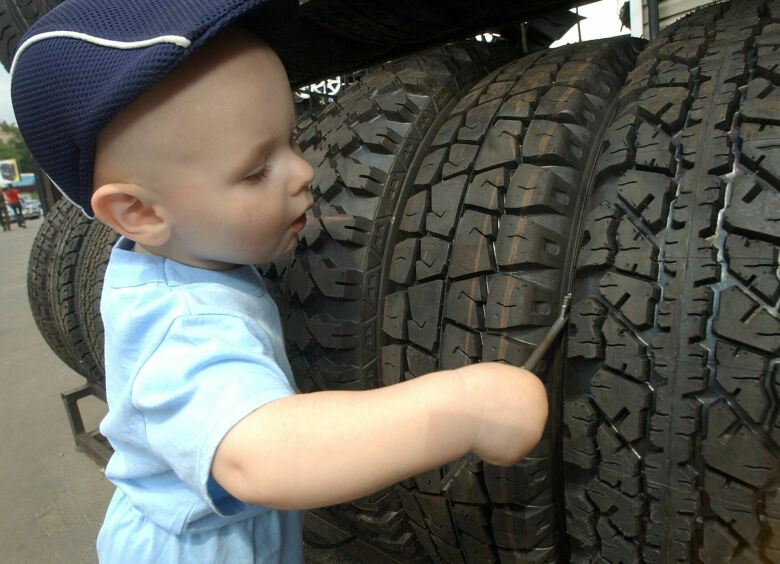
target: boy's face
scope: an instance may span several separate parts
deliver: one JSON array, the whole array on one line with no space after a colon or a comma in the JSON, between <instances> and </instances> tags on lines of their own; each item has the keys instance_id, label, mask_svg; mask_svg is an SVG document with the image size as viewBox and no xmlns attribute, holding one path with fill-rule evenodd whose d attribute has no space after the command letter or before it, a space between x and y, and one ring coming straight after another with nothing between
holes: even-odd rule
<instances>
[{"instance_id":1,"label":"boy's face","mask_svg":"<svg viewBox=\"0 0 780 564\"><path fill-rule=\"evenodd\" d=\"M305 213L314 203L308 188L314 169L304 161L292 136L294 113L291 93L283 65L269 47L244 32L232 29L216 39L123 112L100 136L96 158L96 185L106 182L134 182L149 192L148 200L159 217L170 225L170 236L161 246L140 248L193 266L220 270L240 264L255 264L275 259L292 251L305 224Z\"/></svg>"}]
</instances>

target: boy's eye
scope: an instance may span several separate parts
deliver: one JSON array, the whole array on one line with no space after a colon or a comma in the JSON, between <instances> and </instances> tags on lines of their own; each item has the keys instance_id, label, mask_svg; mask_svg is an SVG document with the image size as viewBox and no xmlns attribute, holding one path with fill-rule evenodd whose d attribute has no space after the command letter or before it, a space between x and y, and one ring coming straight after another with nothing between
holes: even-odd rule
<instances>
[{"instance_id":1,"label":"boy's eye","mask_svg":"<svg viewBox=\"0 0 780 564\"><path fill-rule=\"evenodd\" d=\"M264 179L267 175L268 171L267 167L264 167L246 176L243 180L250 182L258 182Z\"/></svg>"}]
</instances>

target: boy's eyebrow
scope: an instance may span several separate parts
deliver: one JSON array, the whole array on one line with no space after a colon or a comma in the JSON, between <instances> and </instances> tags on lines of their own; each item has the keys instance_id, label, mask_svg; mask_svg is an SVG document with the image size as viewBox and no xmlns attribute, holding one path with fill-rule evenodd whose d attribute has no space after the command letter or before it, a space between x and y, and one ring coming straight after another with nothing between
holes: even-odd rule
<instances>
[{"instance_id":1,"label":"boy's eyebrow","mask_svg":"<svg viewBox=\"0 0 780 564\"><path fill-rule=\"evenodd\" d=\"M246 157L241 160L239 168L242 174L249 171L256 166L258 161L265 152L272 139L264 139L253 146L245 153Z\"/></svg>"}]
</instances>

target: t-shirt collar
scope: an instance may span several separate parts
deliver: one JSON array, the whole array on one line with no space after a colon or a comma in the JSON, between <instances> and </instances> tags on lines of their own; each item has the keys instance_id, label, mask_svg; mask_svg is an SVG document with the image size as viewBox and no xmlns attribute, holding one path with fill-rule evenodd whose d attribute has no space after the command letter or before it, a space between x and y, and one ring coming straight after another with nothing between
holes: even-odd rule
<instances>
[{"instance_id":1,"label":"t-shirt collar","mask_svg":"<svg viewBox=\"0 0 780 564\"><path fill-rule=\"evenodd\" d=\"M244 265L228 270L212 270L189 266L171 259L150 254L134 252L134 241L121 236L111 253L111 268L107 271L105 283L117 287L113 282L122 281L121 286L131 286L156 282L164 283L170 286L203 283L215 283L224 284L244 292L265 293L265 287L262 277L253 265ZM112 269L117 273L115 277L111 275Z\"/></svg>"}]
</instances>

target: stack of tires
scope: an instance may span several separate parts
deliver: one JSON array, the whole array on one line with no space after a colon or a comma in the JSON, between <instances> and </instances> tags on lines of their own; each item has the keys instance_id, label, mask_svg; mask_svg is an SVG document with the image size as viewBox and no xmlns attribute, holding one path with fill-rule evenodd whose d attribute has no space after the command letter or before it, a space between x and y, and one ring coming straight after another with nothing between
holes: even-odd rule
<instances>
[{"instance_id":1,"label":"stack of tires","mask_svg":"<svg viewBox=\"0 0 780 564\"><path fill-rule=\"evenodd\" d=\"M372 388L471 363L498 360L521 366L558 315L564 295L573 294L566 334L537 370L548 389L550 416L544 439L528 457L510 469L474 462L443 493L439 485L448 465L328 512L356 535L402 561L485 562L780 562L780 360L780 181L779 104L780 16L777 1L744 0L700 10L667 28L650 45L624 37L549 50L513 60L511 52L468 43L446 46L377 68L315 118L298 121L300 145L316 170L314 214L293 257L262 267L279 297L290 359L301 391ZM102 382L101 328L98 307L102 273L115 235L60 202L44 222L30 260L30 300L41 331L63 360L97 384Z\"/></svg>"}]
</instances>

